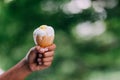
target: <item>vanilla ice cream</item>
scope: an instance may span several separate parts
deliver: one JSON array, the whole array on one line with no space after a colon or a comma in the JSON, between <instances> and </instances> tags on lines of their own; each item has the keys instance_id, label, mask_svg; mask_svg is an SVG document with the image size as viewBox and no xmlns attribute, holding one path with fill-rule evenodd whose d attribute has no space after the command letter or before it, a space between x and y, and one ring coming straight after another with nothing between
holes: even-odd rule
<instances>
[{"instance_id":1,"label":"vanilla ice cream","mask_svg":"<svg viewBox=\"0 0 120 80\"><path fill-rule=\"evenodd\" d=\"M34 40L35 44L41 46L42 47L46 47L51 45L52 44L53 44L55 34L54 36L54 30L51 26L43 25L34 30L33 35Z\"/></svg>"}]
</instances>

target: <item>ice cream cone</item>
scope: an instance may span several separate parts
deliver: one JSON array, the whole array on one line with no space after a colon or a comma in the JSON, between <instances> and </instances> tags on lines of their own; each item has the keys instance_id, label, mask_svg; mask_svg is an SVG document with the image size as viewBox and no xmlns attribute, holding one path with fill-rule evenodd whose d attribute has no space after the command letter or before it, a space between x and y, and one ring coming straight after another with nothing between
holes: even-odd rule
<instances>
[{"instance_id":1,"label":"ice cream cone","mask_svg":"<svg viewBox=\"0 0 120 80\"><path fill-rule=\"evenodd\" d=\"M52 43L53 45L54 37L54 30L51 26L43 25L38 28L34 30L33 35L34 40L35 44L41 46L42 47L46 47L51 45Z\"/></svg>"}]
</instances>

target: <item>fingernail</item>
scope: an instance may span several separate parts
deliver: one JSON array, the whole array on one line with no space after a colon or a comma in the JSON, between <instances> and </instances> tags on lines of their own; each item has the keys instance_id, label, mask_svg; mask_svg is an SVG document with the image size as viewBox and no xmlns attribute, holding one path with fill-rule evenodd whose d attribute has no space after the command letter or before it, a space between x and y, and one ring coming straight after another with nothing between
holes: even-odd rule
<instances>
[{"instance_id":1,"label":"fingernail","mask_svg":"<svg viewBox=\"0 0 120 80\"><path fill-rule=\"evenodd\" d=\"M44 51L48 51L48 48L44 48Z\"/></svg>"},{"instance_id":2,"label":"fingernail","mask_svg":"<svg viewBox=\"0 0 120 80\"><path fill-rule=\"evenodd\" d=\"M37 63L40 65L42 65L42 62Z\"/></svg>"},{"instance_id":3,"label":"fingernail","mask_svg":"<svg viewBox=\"0 0 120 80\"><path fill-rule=\"evenodd\" d=\"M40 51L41 52L43 53L45 51L44 48L41 48Z\"/></svg>"},{"instance_id":4,"label":"fingernail","mask_svg":"<svg viewBox=\"0 0 120 80\"><path fill-rule=\"evenodd\" d=\"M38 58L37 61L40 62L41 60L42 59Z\"/></svg>"},{"instance_id":5,"label":"fingernail","mask_svg":"<svg viewBox=\"0 0 120 80\"><path fill-rule=\"evenodd\" d=\"M39 54L40 59L42 56L42 54Z\"/></svg>"}]
</instances>

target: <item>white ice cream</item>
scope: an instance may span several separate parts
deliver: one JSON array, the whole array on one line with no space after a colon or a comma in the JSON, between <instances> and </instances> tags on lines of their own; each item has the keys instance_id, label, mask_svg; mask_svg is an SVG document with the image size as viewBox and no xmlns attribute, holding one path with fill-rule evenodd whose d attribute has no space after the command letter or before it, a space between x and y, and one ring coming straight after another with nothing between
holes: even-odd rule
<instances>
[{"instance_id":1,"label":"white ice cream","mask_svg":"<svg viewBox=\"0 0 120 80\"><path fill-rule=\"evenodd\" d=\"M41 36L41 41L42 39L42 37L45 36L54 36L54 30L51 26L43 25L34 30L33 35L35 43L36 44L37 44L36 39L37 36Z\"/></svg>"}]
</instances>

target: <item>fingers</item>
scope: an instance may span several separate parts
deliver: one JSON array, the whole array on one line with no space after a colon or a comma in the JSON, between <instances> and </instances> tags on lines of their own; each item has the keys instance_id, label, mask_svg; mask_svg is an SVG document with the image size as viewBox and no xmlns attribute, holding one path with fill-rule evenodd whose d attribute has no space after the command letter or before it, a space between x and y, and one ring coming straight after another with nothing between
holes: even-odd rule
<instances>
[{"instance_id":1,"label":"fingers","mask_svg":"<svg viewBox=\"0 0 120 80\"><path fill-rule=\"evenodd\" d=\"M38 54L38 57L41 58L44 56L42 54Z\"/></svg>"},{"instance_id":2,"label":"fingers","mask_svg":"<svg viewBox=\"0 0 120 80\"><path fill-rule=\"evenodd\" d=\"M55 50L56 46L55 44L50 45L52 46L47 47L49 51Z\"/></svg>"},{"instance_id":3,"label":"fingers","mask_svg":"<svg viewBox=\"0 0 120 80\"><path fill-rule=\"evenodd\" d=\"M43 54L38 54L37 63L39 65L43 65L48 66L46 65L51 65L52 61L53 61L54 51L49 51L51 52L47 52Z\"/></svg>"},{"instance_id":4,"label":"fingers","mask_svg":"<svg viewBox=\"0 0 120 80\"><path fill-rule=\"evenodd\" d=\"M54 45L53 43L51 46L44 48L39 47L41 46L36 46L35 49L34 49L37 57L36 58L37 63L35 64L40 65L50 65L50 63L52 63L53 58L54 54L54 50L56 47L55 43Z\"/></svg>"},{"instance_id":5,"label":"fingers","mask_svg":"<svg viewBox=\"0 0 120 80\"><path fill-rule=\"evenodd\" d=\"M44 59L39 58L37 59L38 65L45 65L46 66L51 64L53 60L53 57L48 57L50 58L42 58Z\"/></svg>"},{"instance_id":6,"label":"fingers","mask_svg":"<svg viewBox=\"0 0 120 80\"><path fill-rule=\"evenodd\" d=\"M43 58L43 62L49 62L53 61L53 57L46 57L48 58Z\"/></svg>"},{"instance_id":7,"label":"fingers","mask_svg":"<svg viewBox=\"0 0 120 80\"><path fill-rule=\"evenodd\" d=\"M43 64L42 57L43 59L43 55L41 53L39 54L38 52L37 61L37 65L42 65Z\"/></svg>"},{"instance_id":8,"label":"fingers","mask_svg":"<svg viewBox=\"0 0 120 80\"><path fill-rule=\"evenodd\" d=\"M49 57L54 56L54 51L51 51L47 52L43 54L45 58L46 57Z\"/></svg>"},{"instance_id":9,"label":"fingers","mask_svg":"<svg viewBox=\"0 0 120 80\"><path fill-rule=\"evenodd\" d=\"M40 58L38 58L37 61L40 62L43 60Z\"/></svg>"},{"instance_id":10,"label":"fingers","mask_svg":"<svg viewBox=\"0 0 120 80\"><path fill-rule=\"evenodd\" d=\"M48 62L53 60L53 55L45 57L44 59L40 53L37 59L38 62L43 61L44 62Z\"/></svg>"},{"instance_id":11,"label":"fingers","mask_svg":"<svg viewBox=\"0 0 120 80\"><path fill-rule=\"evenodd\" d=\"M39 53L43 53L49 50L47 49L49 48L41 48L40 46L36 46L35 48Z\"/></svg>"},{"instance_id":12,"label":"fingers","mask_svg":"<svg viewBox=\"0 0 120 80\"><path fill-rule=\"evenodd\" d=\"M47 51L51 51L55 50L56 46L57 45L53 44L51 46L44 48L43 48L39 46L37 46L35 47L36 51L40 52L38 53L43 53Z\"/></svg>"},{"instance_id":13,"label":"fingers","mask_svg":"<svg viewBox=\"0 0 120 80\"><path fill-rule=\"evenodd\" d=\"M34 46L33 49L32 47L28 53L27 52L26 58L30 64L33 63L34 63L35 59L37 56L35 53L36 53L36 50L34 50L35 48Z\"/></svg>"},{"instance_id":14,"label":"fingers","mask_svg":"<svg viewBox=\"0 0 120 80\"><path fill-rule=\"evenodd\" d=\"M44 62L44 66L50 66L52 63L53 62Z\"/></svg>"},{"instance_id":15,"label":"fingers","mask_svg":"<svg viewBox=\"0 0 120 80\"><path fill-rule=\"evenodd\" d=\"M57 45L53 44L50 46L45 48L39 47L41 46L36 46L30 49L26 57L28 62L28 66L29 65L31 70L33 71L40 70L47 68L52 64L54 53L54 49L55 51L56 46Z\"/></svg>"}]
</instances>

